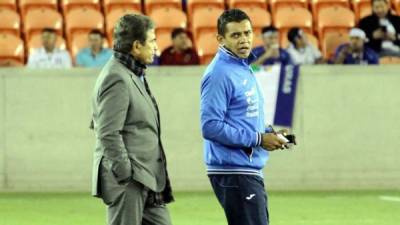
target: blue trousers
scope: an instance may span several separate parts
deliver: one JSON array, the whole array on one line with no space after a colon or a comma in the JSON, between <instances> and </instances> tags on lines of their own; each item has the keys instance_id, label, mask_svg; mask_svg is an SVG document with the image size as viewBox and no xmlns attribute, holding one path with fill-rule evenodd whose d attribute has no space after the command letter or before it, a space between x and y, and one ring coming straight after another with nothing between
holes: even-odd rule
<instances>
[{"instance_id":1,"label":"blue trousers","mask_svg":"<svg viewBox=\"0 0 400 225\"><path fill-rule=\"evenodd\" d=\"M229 225L268 225L269 221L268 204L267 195L265 191L263 179L260 177L253 175L209 175L210 181L217 198L224 210Z\"/></svg>"}]
</instances>

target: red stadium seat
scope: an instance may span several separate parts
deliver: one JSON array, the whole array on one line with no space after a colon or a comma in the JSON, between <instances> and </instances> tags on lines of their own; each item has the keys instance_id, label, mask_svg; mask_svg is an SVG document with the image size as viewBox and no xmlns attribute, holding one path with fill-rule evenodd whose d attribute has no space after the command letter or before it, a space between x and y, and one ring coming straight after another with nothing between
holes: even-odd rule
<instances>
[{"instance_id":1,"label":"red stadium seat","mask_svg":"<svg viewBox=\"0 0 400 225\"><path fill-rule=\"evenodd\" d=\"M97 29L104 32L104 19L102 14L98 11L92 8L76 8L69 10L65 17L66 31L68 43L71 44L71 37L78 33L87 33L94 29Z\"/></svg>"},{"instance_id":2,"label":"red stadium seat","mask_svg":"<svg viewBox=\"0 0 400 225\"><path fill-rule=\"evenodd\" d=\"M66 15L70 10L80 8L92 8L97 10L100 11L100 0L63 0L61 1L61 5L64 15Z\"/></svg>"},{"instance_id":3,"label":"red stadium seat","mask_svg":"<svg viewBox=\"0 0 400 225\"><path fill-rule=\"evenodd\" d=\"M13 10L8 8L0 8L0 33L9 33L18 36L20 36L20 24L21 26L20 18L19 14Z\"/></svg>"},{"instance_id":4,"label":"red stadium seat","mask_svg":"<svg viewBox=\"0 0 400 225\"><path fill-rule=\"evenodd\" d=\"M167 48L172 45L171 38L171 34L166 32L161 32L163 33L158 33L156 37L157 39L158 51L158 55L162 55L160 54Z\"/></svg>"},{"instance_id":5,"label":"red stadium seat","mask_svg":"<svg viewBox=\"0 0 400 225\"><path fill-rule=\"evenodd\" d=\"M280 8L295 7L301 7L305 9L309 8L308 7L308 0L271 0L269 1L271 10L272 16L275 16L275 14Z\"/></svg>"},{"instance_id":6,"label":"red stadium seat","mask_svg":"<svg viewBox=\"0 0 400 225\"><path fill-rule=\"evenodd\" d=\"M0 61L7 60L11 60L15 62L24 63L24 42L17 36L10 34L0 34Z\"/></svg>"},{"instance_id":7,"label":"red stadium seat","mask_svg":"<svg viewBox=\"0 0 400 225\"><path fill-rule=\"evenodd\" d=\"M103 4L105 11L106 15L107 14L116 9L122 9L129 10L142 11L141 2L141 0L103 0Z\"/></svg>"},{"instance_id":8,"label":"red stadium seat","mask_svg":"<svg viewBox=\"0 0 400 225\"><path fill-rule=\"evenodd\" d=\"M110 41L110 45L112 44L113 34L113 30L116 23L123 15L130 14L141 14L141 11L140 11L133 9L124 8L116 7L117 8L113 8L107 15L106 13L106 35Z\"/></svg>"},{"instance_id":9,"label":"red stadium seat","mask_svg":"<svg viewBox=\"0 0 400 225\"><path fill-rule=\"evenodd\" d=\"M161 32L162 33L171 33L172 29L180 27L181 28L186 28L187 23L187 19L185 14L182 10L174 8L157 8L152 10L151 14L148 15L152 18L156 25L156 35L159 36Z\"/></svg>"},{"instance_id":10,"label":"red stadium seat","mask_svg":"<svg viewBox=\"0 0 400 225\"><path fill-rule=\"evenodd\" d=\"M399 57L395 57L385 56L386 57L381 57L379 60L379 64L400 64L400 59Z\"/></svg>"},{"instance_id":11,"label":"red stadium seat","mask_svg":"<svg viewBox=\"0 0 400 225\"><path fill-rule=\"evenodd\" d=\"M325 33L329 31L336 30L341 30L347 33L349 29L355 26L355 18L354 14L350 9L342 7L338 7L334 6L336 7L327 7L320 9L318 17L318 22L317 27L318 31L318 35L320 39L323 38L324 34Z\"/></svg>"},{"instance_id":12,"label":"red stadium seat","mask_svg":"<svg viewBox=\"0 0 400 225\"><path fill-rule=\"evenodd\" d=\"M348 43L349 39L348 32L340 31L330 31L332 32L327 32L321 40L321 42L322 52L325 59L332 59L336 50L339 45L346 43Z\"/></svg>"},{"instance_id":13,"label":"red stadium seat","mask_svg":"<svg viewBox=\"0 0 400 225\"><path fill-rule=\"evenodd\" d=\"M254 34L257 35L261 33L261 29L265 26L270 26L272 22L271 17L271 15L264 9L256 6L252 7L254 6L244 7L244 6L239 9L243 10L249 16L252 22L253 30Z\"/></svg>"},{"instance_id":14,"label":"red stadium seat","mask_svg":"<svg viewBox=\"0 0 400 225\"><path fill-rule=\"evenodd\" d=\"M152 10L162 8L174 8L178 10L182 11L182 1L180 0L146 0L145 3L146 14L149 15L151 14Z\"/></svg>"},{"instance_id":15,"label":"red stadium seat","mask_svg":"<svg viewBox=\"0 0 400 225\"><path fill-rule=\"evenodd\" d=\"M196 40L199 33L208 32L215 34L217 33L217 21L219 17L223 12L222 8L216 7L208 7L204 8L197 8L193 14L192 28L192 32L195 39Z\"/></svg>"},{"instance_id":16,"label":"red stadium seat","mask_svg":"<svg viewBox=\"0 0 400 225\"><path fill-rule=\"evenodd\" d=\"M216 38L216 35L211 33L207 33L203 34L199 34L201 35L199 36L196 44L199 57L200 57L201 64L208 64L212 59L215 55L218 50L218 42Z\"/></svg>"},{"instance_id":17,"label":"red stadium seat","mask_svg":"<svg viewBox=\"0 0 400 225\"><path fill-rule=\"evenodd\" d=\"M235 8L250 7L254 7L261 8L266 10L267 8L267 1L265 0L229 0L227 1L229 8Z\"/></svg>"},{"instance_id":18,"label":"red stadium seat","mask_svg":"<svg viewBox=\"0 0 400 225\"><path fill-rule=\"evenodd\" d=\"M281 32L285 32L289 30L289 29L293 27L297 27L301 28L306 32L312 33L312 16L310 12L306 9L302 7L296 6L291 6L285 7L281 6L275 14L273 19L275 27Z\"/></svg>"},{"instance_id":19,"label":"red stadium seat","mask_svg":"<svg viewBox=\"0 0 400 225\"><path fill-rule=\"evenodd\" d=\"M191 20L195 10L196 11L199 10L197 9L204 10L204 8L218 8L222 11L224 11L225 7L225 3L224 0L187 0L187 11L189 20ZM206 18L208 19L206 20L211 21L206 17L202 18L204 19Z\"/></svg>"},{"instance_id":20,"label":"red stadium seat","mask_svg":"<svg viewBox=\"0 0 400 225\"><path fill-rule=\"evenodd\" d=\"M56 30L58 35L62 35L63 33L63 20L61 14L57 11L53 9L49 8L33 8L29 10L28 11L24 19L24 26L25 40L29 40L29 39L32 35L37 33L41 33L42 29L45 28L52 28ZM46 18L45 20L42 18Z\"/></svg>"},{"instance_id":21,"label":"red stadium seat","mask_svg":"<svg viewBox=\"0 0 400 225\"><path fill-rule=\"evenodd\" d=\"M365 16L370 14L371 12L371 0L352 0L352 4L354 12L356 19L356 21L358 21Z\"/></svg>"},{"instance_id":22,"label":"red stadium seat","mask_svg":"<svg viewBox=\"0 0 400 225\"><path fill-rule=\"evenodd\" d=\"M0 0L0 9L3 8L11 9L12 10L16 11L17 9L17 1L15 0Z\"/></svg>"},{"instance_id":23,"label":"red stadium seat","mask_svg":"<svg viewBox=\"0 0 400 225\"><path fill-rule=\"evenodd\" d=\"M393 5L394 7L395 12L396 10L397 15L400 15L400 0L392 0Z\"/></svg>"},{"instance_id":24,"label":"red stadium seat","mask_svg":"<svg viewBox=\"0 0 400 225\"><path fill-rule=\"evenodd\" d=\"M58 11L58 0L19 0L19 6L21 13L22 17L24 18L28 10L38 8L49 8Z\"/></svg>"},{"instance_id":25,"label":"red stadium seat","mask_svg":"<svg viewBox=\"0 0 400 225\"><path fill-rule=\"evenodd\" d=\"M350 7L349 0L311 0L311 5L312 9L313 17L315 20L318 19L319 12L321 9L329 7L329 8L336 7L342 7L350 9Z\"/></svg>"}]
</instances>

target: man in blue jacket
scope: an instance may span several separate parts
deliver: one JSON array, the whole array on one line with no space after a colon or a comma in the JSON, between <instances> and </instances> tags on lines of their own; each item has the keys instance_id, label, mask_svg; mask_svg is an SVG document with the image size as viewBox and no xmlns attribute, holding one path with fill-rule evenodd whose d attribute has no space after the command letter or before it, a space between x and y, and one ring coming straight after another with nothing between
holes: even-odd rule
<instances>
[{"instance_id":1,"label":"man in blue jacket","mask_svg":"<svg viewBox=\"0 0 400 225\"><path fill-rule=\"evenodd\" d=\"M214 191L225 212L229 225L268 225L267 197L265 192L262 171L268 158L268 151L284 148L285 144L272 130L266 129L264 124L263 97L254 75L250 68L249 63L252 59L251 51L253 36L251 22L249 18L243 11L236 9L225 11L218 19L218 39L220 47L218 52L206 70L201 85L201 123L202 133L205 140L204 147L204 156L207 167L207 172Z\"/></svg>"}]
</instances>

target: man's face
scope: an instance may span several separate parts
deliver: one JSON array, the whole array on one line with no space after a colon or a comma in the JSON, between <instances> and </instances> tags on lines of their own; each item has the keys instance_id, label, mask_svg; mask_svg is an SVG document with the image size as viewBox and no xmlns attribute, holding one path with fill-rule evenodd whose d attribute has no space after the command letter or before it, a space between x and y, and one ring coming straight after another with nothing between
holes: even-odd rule
<instances>
[{"instance_id":1,"label":"man's face","mask_svg":"<svg viewBox=\"0 0 400 225\"><path fill-rule=\"evenodd\" d=\"M172 43L173 47L179 50L183 51L192 47L192 43L190 39L187 34L188 33L181 33L176 36L175 37L172 41Z\"/></svg>"},{"instance_id":2,"label":"man's face","mask_svg":"<svg viewBox=\"0 0 400 225\"><path fill-rule=\"evenodd\" d=\"M97 50L101 49L101 48L103 44L103 39L101 35L99 34L90 34L88 38L89 46L92 50Z\"/></svg>"},{"instance_id":3,"label":"man's face","mask_svg":"<svg viewBox=\"0 0 400 225\"><path fill-rule=\"evenodd\" d=\"M264 44L264 46L268 48L272 46L279 46L279 36L278 32L270 31L265 34L264 33L262 37Z\"/></svg>"},{"instance_id":4,"label":"man's face","mask_svg":"<svg viewBox=\"0 0 400 225\"><path fill-rule=\"evenodd\" d=\"M230 50L236 55L241 58L248 58L250 54L252 46L253 38L252 26L249 20L244 20L240 22L231 22L226 25L226 32L224 36L218 35L218 41L224 46Z\"/></svg>"},{"instance_id":5,"label":"man's face","mask_svg":"<svg viewBox=\"0 0 400 225\"><path fill-rule=\"evenodd\" d=\"M363 48L364 44L364 40L362 38L358 37L350 37L350 45L353 50L357 51L361 51Z\"/></svg>"},{"instance_id":6,"label":"man's face","mask_svg":"<svg viewBox=\"0 0 400 225\"><path fill-rule=\"evenodd\" d=\"M146 43L140 43L139 41L135 41L131 52L134 57L142 63L145 64L150 64L152 63L154 59L154 55L155 55L158 49L156 41L155 30L151 29L147 31L147 38L145 42Z\"/></svg>"},{"instance_id":7,"label":"man's face","mask_svg":"<svg viewBox=\"0 0 400 225\"><path fill-rule=\"evenodd\" d=\"M308 41L307 42L307 38L305 34L300 35L302 36L297 37L295 41L296 41L296 46L303 47L305 47L306 46Z\"/></svg>"},{"instance_id":8,"label":"man's face","mask_svg":"<svg viewBox=\"0 0 400 225\"><path fill-rule=\"evenodd\" d=\"M56 34L52 32L43 32L42 35L42 43L44 48L48 50L53 50L55 48L56 42Z\"/></svg>"},{"instance_id":9,"label":"man's face","mask_svg":"<svg viewBox=\"0 0 400 225\"><path fill-rule=\"evenodd\" d=\"M388 3L384 0L377 0L379 1L374 1L373 6L372 4L372 9L375 14L380 18L385 18L389 11L389 8Z\"/></svg>"}]
</instances>

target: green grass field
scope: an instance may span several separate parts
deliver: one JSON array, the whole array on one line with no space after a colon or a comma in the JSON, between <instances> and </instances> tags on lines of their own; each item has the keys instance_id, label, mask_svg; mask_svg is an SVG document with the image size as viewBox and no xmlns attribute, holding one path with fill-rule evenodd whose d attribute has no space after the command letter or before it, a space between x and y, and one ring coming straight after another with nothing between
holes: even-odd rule
<instances>
[{"instance_id":1,"label":"green grass field","mask_svg":"<svg viewBox=\"0 0 400 225\"><path fill-rule=\"evenodd\" d=\"M269 194L271 221L271 225L400 225L400 192L370 192L273 192ZM105 208L101 201L91 197L87 194L81 193L53 193L30 194L12 193L0 193L0 225L100 225L105 224ZM176 193L176 202L169 205L174 225L226 225L223 212L212 193L189 192L185 193Z\"/></svg>"}]
</instances>

